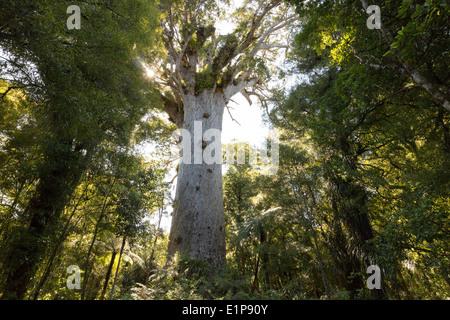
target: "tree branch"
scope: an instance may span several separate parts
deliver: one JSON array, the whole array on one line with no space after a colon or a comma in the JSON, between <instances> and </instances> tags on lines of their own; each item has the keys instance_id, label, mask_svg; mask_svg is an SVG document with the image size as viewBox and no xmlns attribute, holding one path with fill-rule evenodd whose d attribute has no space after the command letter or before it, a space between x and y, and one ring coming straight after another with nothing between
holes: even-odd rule
<instances>
[{"instance_id":1,"label":"tree branch","mask_svg":"<svg viewBox=\"0 0 450 320\"><path fill-rule=\"evenodd\" d=\"M242 125L236 120L235 120L231 113L229 109L232 108L227 105L226 106L228 113L230 116L232 120L233 121L237 123L238 125Z\"/></svg>"},{"instance_id":2,"label":"tree branch","mask_svg":"<svg viewBox=\"0 0 450 320\"><path fill-rule=\"evenodd\" d=\"M162 95L162 93L160 97L164 104L163 109L169 116L170 120L177 125L178 128L182 128L182 126L184 119L184 114L182 106L178 103L175 100L172 96Z\"/></svg>"},{"instance_id":3,"label":"tree branch","mask_svg":"<svg viewBox=\"0 0 450 320\"><path fill-rule=\"evenodd\" d=\"M448 89L442 86L436 85L430 81L424 76L415 68L398 56L399 61L401 66L398 70L409 77L417 84L430 94L438 104L439 104L449 111L450 111L450 103L447 97L450 96ZM387 28L381 22L380 29L383 36L386 40L389 45L393 44L395 40L394 38ZM361 3L365 11L367 11L368 5L365 0L360 0ZM445 96L442 92L446 92Z\"/></svg>"},{"instance_id":4,"label":"tree branch","mask_svg":"<svg viewBox=\"0 0 450 320\"><path fill-rule=\"evenodd\" d=\"M11 86L9 87L8 87L4 93L2 93L1 101L2 99L2 102L5 97L9 92L10 91L16 89L20 89L24 87Z\"/></svg>"},{"instance_id":5,"label":"tree branch","mask_svg":"<svg viewBox=\"0 0 450 320\"><path fill-rule=\"evenodd\" d=\"M247 80L243 79L237 82L237 84L231 84L226 88L224 93L225 97L225 101L227 102L229 101L231 97L238 93L245 88L254 86L258 83L258 79L256 78L252 78L254 79Z\"/></svg>"},{"instance_id":6,"label":"tree branch","mask_svg":"<svg viewBox=\"0 0 450 320\"><path fill-rule=\"evenodd\" d=\"M255 56L255 54L259 51L263 49L276 48L280 47L282 45L272 44L264 44L264 42L270 35L279 30L287 26L298 19L297 14L289 16L287 19L283 19L283 21L278 21L271 25L262 35L259 39L258 42L248 56L251 57ZM281 47L288 48L286 44Z\"/></svg>"},{"instance_id":7,"label":"tree branch","mask_svg":"<svg viewBox=\"0 0 450 320\"><path fill-rule=\"evenodd\" d=\"M255 15L252 22L252 25L245 39L241 44L239 47L238 52L239 53L243 52L245 49L249 47L254 40L256 30L258 29L262 22L265 16L274 8L281 4L282 0L273 0L265 7L262 13L258 16Z\"/></svg>"}]
</instances>

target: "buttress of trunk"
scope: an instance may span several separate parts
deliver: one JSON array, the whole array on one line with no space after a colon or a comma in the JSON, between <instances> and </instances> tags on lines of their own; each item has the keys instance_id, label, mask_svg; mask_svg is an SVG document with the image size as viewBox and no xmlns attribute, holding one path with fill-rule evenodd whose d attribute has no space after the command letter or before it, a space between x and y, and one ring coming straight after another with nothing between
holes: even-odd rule
<instances>
[{"instance_id":1,"label":"buttress of trunk","mask_svg":"<svg viewBox=\"0 0 450 320\"><path fill-rule=\"evenodd\" d=\"M225 105L223 94L217 94L206 90L200 94L186 96L184 102L184 113L183 132L190 135L183 137L182 160L179 166L175 201L169 240L167 260L169 264L176 251L182 256L192 259L200 259L214 266L216 270L220 270L225 265L225 221L223 203L222 168L221 164L222 156L220 134L209 138L207 131L214 132L209 129L222 130L222 122ZM206 159L204 155L215 156L221 161L212 162ZM218 146L215 150L216 154L212 151L213 145ZM199 159L199 153L204 156Z\"/></svg>"}]
</instances>

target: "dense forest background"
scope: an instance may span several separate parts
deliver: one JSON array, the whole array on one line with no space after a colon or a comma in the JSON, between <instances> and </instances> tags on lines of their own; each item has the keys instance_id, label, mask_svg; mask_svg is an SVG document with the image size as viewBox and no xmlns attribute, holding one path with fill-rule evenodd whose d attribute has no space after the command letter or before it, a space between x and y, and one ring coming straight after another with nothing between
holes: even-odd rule
<instances>
[{"instance_id":1,"label":"dense forest background","mask_svg":"<svg viewBox=\"0 0 450 320\"><path fill-rule=\"evenodd\" d=\"M230 1L160 0L82 1L0 0L0 292L2 299L387 299L450 299L450 11L446 0L338 1L266 1L268 5L283 5L297 15L284 35L290 46L276 45L265 49L277 51L283 59L248 58L240 67L257 69L259 106L263 111L268 125L280 132L279 165L276 175L265 175L253 164L227 164L223 179L223 204L225 215L226 265L220 272L203 260L177 256L174 263L166 264L169 233L160 226L176 204L172 192L178 160L173 157L175 123L164 113L168 95L163 95L165 88L146 66L164 63L167 55L163 23L169 7L203 11L202 20L213 26L217 16L207 14L218 5L222 8ZM245 0L231 18L238 22L233 40L258 21L249 16L250 8L264 5L263 1ZM67 30L68 6L74 4L81 8L81 29ZM366 284L369 265L380 266L382 289L370 290ZM367 5L379 5L382 25L374 30L367 27ZM81 275L79 288L68 288L69 266L78 266ZM155 157L143 157L142 145L152 143ZM184 24L182 30L195 33L199 44L199 26Z\"/></svg>"}]
</instances>

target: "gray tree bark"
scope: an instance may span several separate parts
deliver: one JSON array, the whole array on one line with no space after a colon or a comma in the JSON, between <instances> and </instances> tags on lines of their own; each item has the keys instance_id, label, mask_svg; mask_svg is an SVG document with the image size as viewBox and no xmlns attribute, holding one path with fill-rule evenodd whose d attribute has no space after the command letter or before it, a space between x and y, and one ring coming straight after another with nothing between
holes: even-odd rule
<instances>
[{"instance_id":1,"label":"gray tree bark","mask_svg":"<svg viewBox=\"0 0 450 320\"><path fill-rule=\"evenodd\" d=\"M222 130L223 113L227 102L224 93L206 90L197 95L186 95L183 100L184 108L184 119L181 127L190 134L190 150L182 150L184 156L179 166L175 201L169 240L167 262L169 263L176 252L185 257L192 259L200 259L212 265L218 270L222 269L225 264L225 222L223 202L222 169L221 162L209 164L205 162L205 156L198 160L198 150L208 152L212 143L221 145L220 135L210 139L211 141L204 140L203 134L210 129ZM222 160L221 148L214 151L219 153ZM185 152L189 152L191 156L186 156ZM201 130L198 129L201 122Z\"/></svg>"},{"instance_id":2,"label":"gray tree bark","mask_svg":"<svg viewBox=\"0 0 450 320\"><path fill-rule=\"evenodd\" d=\"M170 263L174 254L178 252L188 258L205 260L219 270L225 265L225 221L224 217L221 163L214 163L205 158L195 162L198 148L209 154L214 146L220 145L220 134L203 137L200 135L211 129L221 130L224 109L231 97L247 88L257 89L258 83L265 79L265 72L261 72L259 65L249 66L248 61L259 57L274 58L278 49L287 47L282 38L277 32L293 23L299 17L287 7L282 0L250 1L257 6L250 11L250 17L243 18L242 23L248 25L248 29L224 36L217 33L212 20L198 16L198 13L212 14L208 6L214 2L209 0L204 3L200 1L187 8L174 2L164 4L168 15L163 19L164 23L163 39L168 55L167 64L160 77L161 83L167 90L162 93L161 98L164 105L163 109L183 133L189 132L192 138L189 143L191 154L182 156L192 161L182 161L179 166L177 187L166 264ZM201 134L193 135L201 122ZM216 158L222 158L221 148L217 148L221 155ZM182 145L187 145L185 140Z\"/></svg>"}]
</instances>

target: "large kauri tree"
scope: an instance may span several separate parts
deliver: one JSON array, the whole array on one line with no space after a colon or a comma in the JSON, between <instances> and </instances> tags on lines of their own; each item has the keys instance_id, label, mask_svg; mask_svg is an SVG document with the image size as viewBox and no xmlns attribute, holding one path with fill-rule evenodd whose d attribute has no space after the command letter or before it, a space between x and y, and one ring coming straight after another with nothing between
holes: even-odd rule
<instances>
[{"instance_id":1,"label":"large kauri tree","mask_svg":"<svg viewBox=\"0 0 450 320\"><path fill-rule=\"evenodd\" d=\"M205 162L205 157L200 161L193 150L203 150L206 154L214 146L220 145L220 135L208 138L203 134L210 129L222 130L222 122L224 110L232 97L240 92L250 101L249 95L256 93L271 74L267 67L267 61L274 61L279 50L286 47L286 30L297 18L282 0L247 0L232 13L229 1L197 0L169 1L162 4L164 31L163 35L167 53L167 60L162 64L161 83L165 88L162 98L165 104L164 109L177 127L190 133L190 157L184 154L178 170L178 178L173 216L168 248L168 263L176 252L185 257L192 259L200 259L219 269L225 264L225 225L222 190L222 170L220 161ZM225 35L219 35L220 21L233 21L235 28ZM183 152L189 152L185 147Z\"/></svg>"}]
</instances>

